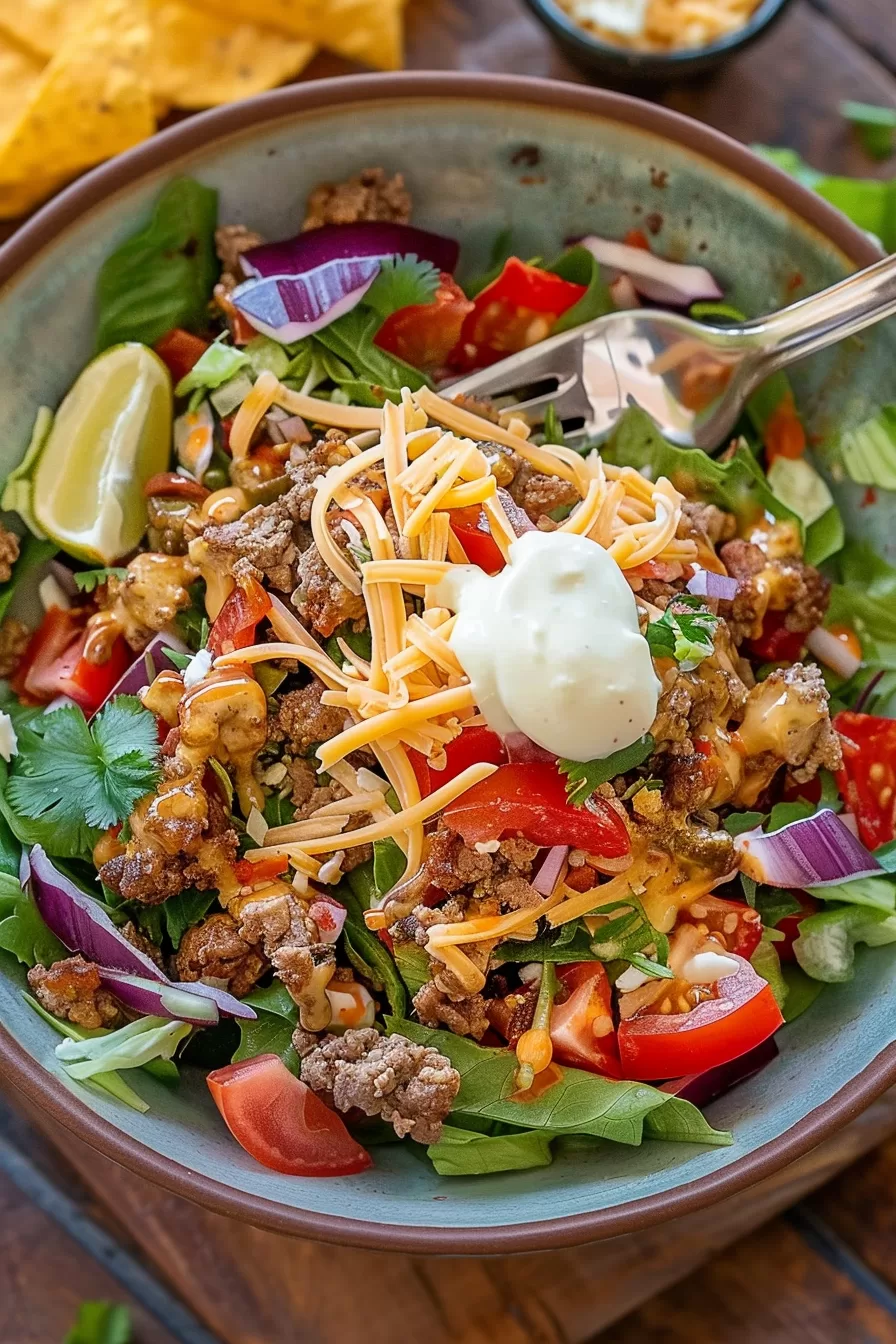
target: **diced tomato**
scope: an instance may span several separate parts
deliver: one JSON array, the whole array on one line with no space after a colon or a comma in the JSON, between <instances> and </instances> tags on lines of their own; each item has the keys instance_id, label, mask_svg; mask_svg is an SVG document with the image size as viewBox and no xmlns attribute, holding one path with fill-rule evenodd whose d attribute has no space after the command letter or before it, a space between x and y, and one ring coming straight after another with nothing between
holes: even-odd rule
<instances>
[{"instance_id":1,"label":"diced tomato","mask_svg":"<svg viewBox=\"0 0 896 1344\"><path fill-rule=\"evenodd\" d=\"M852 711L842 711L833 718L834 729L842 736L843 764L836 777L841 797L856 818L861 839L868 848L873 849L896 838L896 720Z\"/></svg>"},{"instance_id":2,"label":"diced tomato","mask_svg":"<svg viewBox=\"0 0 896 1344\"><path fill-rule=\"evenodd\" d=\"M820 903L806 893L799 891L790 892L800 903L802 909L781 919L776 926L777 931L785 936L783 941L775 942L774 946L781 962L792 962L796 959L792 946L799 935L801 922L809 916L818 912L821 908Z\"/></svg>"},{"instance_id":3,"label":"diced tomato","mask_svg":"<svg viewBox=\"0 0 896 1344\"><path fill-rule=\"evenodd\" d=\"M459 833L467 844L519 835L541 846L568 844L607 858L625 857L630 851L630 839L624 820L608 801L596 795L587 807L575 807L567 801L564 778L554 764L546 762L527 762L502 765L488 778L475 785L444 809L443 816L447 825Z\"/></svg>"},{"instance_id":4,"label":"diced tomato","mask_svg":"<svg viewBox=\"0 0 896 1344\"><path fill-rule=\"evenodd\" d=\"M718 997L704 1001L687 1013L665 1013L646 1010L620 1023L617 1034L623 1077L630 1080L655 1081L695 1074L721 1065L744 1054L772 1035L783 1024L783 1018L770 987L745 960L738 958L739 970L717 983Z\"/></svg>"},{"instance_id":5,"label":"diced tomato","mask_svg":"<svg viewBox=\"0 0 896 1344\"><path fill-rule=\"evenodd\" d=\"M557 972L565 997L555 999L551 1017L550 1032L554 1057L561 1063L595 1072L608 1077L620 1078L621 1069L612 1013L611 987L604 965L599 962L584 962L558 967Z\"/></svg>"},{"instance_id":6,"label":"diced tomato","mask_svg":"<svg viewBox=\"0 0 896 1344\"><path fill-rule=\"evenodd\" d=\"M493 574L503 569L505 562L503 554L491 534L485 513L478 505L468 508L452 510L449 515L451 529L462 545L470 563L477 565L488 573Z\"/></svg>"},{"instance_id":7,"label":"diced tomato","mask_svg":"<svg viewBox=\"0 0 896 1344\"><path fill-rule=\"evenodd\" d=\"M422 798L428 796L432 791L430 768L427 758L420 752L415 749L409 748L406 753L413 770L417 783Z\"/></svg>"},{"instance_id":8,"label":"diced tomato","mask_svg":"<svg viewBox=\"0 0 896 1344\"><path fill-rule=\"evenodd\" d=\"M282 1173L299 1176L339 1176L359 1173L373 1165L369 1154L352 1138L341 1119L332 1111L273 1054L266 1054L216 1070L207 1076L209 1090L230 1131L241 1147L263 1165Z\"/></svg>"},{"instance_id":9,"label":"diced tomato","mask_svg":"<svg viewBox=\"0 0 896 1344\"><path fill-rule=\"evenodd\" d=\"M681 921L703 927L732 953L749 960L762 938L762 923L760 913L744 903L725 899L708 894L698 898L691 906L682 910L679 916Z\"/></svg>"},{"instance_id":10,"label":"diced tomato","mask_svg":"<svg viewBox=\"0 0 896 1344\"><path fill-rule=\"evenodd\" d=\"M190 372L199 359L209 347L209 342L180 328L175 328L164 335L154 345L155 351L167 366L175 385Z\"/></svg>"},{"instance_id":11,"label":"diced tomato","mask_svg":"<svg viewBox=\"0 0 896 1344\"><path fill-rule=\"evenodd\" d=\"M123 639L117 638L112 646L109 658L99 665L85 658L87 609L65 610L51 606L31 639L11 684L13 691L28 703L49 703L60 696L66 696L77 703L88 716L97 710L134 660L134 656Z\"/></svg>"},{"instance_id":12,"label":"diced tomato","mask_svg":"<svg viewBox=\"0 0 896 1344\"><path fill-rule=\"evenodd\" d=\"M507 261L501 274L477 296L472 310L465 318L459 340L450 357L450 363L459 369L468 370L488 365L535 344L550 335L560 316L577 303L585 294L585 288L513 257Z\"/></svg>"},{"instance_id":13,"label":"diced tomato","mask_svg":"<svg viewBox=\"0 0 896 1344\"><path fill-rule=\"evenodd\" d=\"M776 458L797 459L804 457L806 447L806 434L794 403L792 395L788 394L775 410L766 423L763 434L767 463L769 467Z\"/></svg>"},{"instance_id":14,"label":"diced tomato","mask_svg":"<svg viewBox=\"0 0 896 1344\"><path fill-rule=\"evenodd\" d=\"M651 248L649 240L642 230L637 228L633 228L628 231L623 240L625 245L631 247L650 252Z\"/></svg>"},{"instance_id":15,"label":"diced tomato","mask_svg":"<svg viewBox=\"0 0 896 1344\"><path fill-rule=\"evenodd\" d=\"M428 772L427 793L432 792L453 780L471 765L484 762L499 765L503 764L507 758L503 742L498 735L485 726L475 726L465 729L445 747L447 763L443 770L437 770L423 760ZM418 765L412 760L416 774ZM419 755L408 751L409 757Z\"/></svg>"},{"instance_id":16,"label":"diced tomato","mask_svg":"<svg viewBox=\"0 0 896 1344\"><path fill-rule=\"evenodd\" d=\"M269 881L278 877L289 869L289 861L287 855L272 855L257 862L244 859L237 861L234 865L234 871L240 883L244 885L255 885L263 881Z\"/></svg>"},{"instance_id":17,"label":"diced tomato","mask_svg":"<svg viewBox=\"0 0 896 1344\"><path fill-rule=\"evenodd\" d=\"M445 365L451 352L459 341L464 320L475 306L448 272L442 272L439 286L431 303L406 307L391 314L380 328L375 338L375 344L417 368L434 369Z\"/></svg>"},{"instance_id":18,"label":"diced tomato","mask_svg":"<svg viewBox=\"0 0 896 1344\"><path fill-rule=\"evenodd\" d=\"M208 647L215 657L227 652L247 647L253 643L257 625L271 608L271 600L259 582L250 576L243 576L226 599L209 632Z\"/></svg>"},{"instance_id":19,"label":"diced tomato","mask_svg":"<svg viewBox=\"0 0 896 1344\"><path fill-rule=\"evenodd\" d=\"M785 628L786 612L768 611L763 621L762 631L759 637L748 641L748 649L752 656L765 662L794 662L799 660L808 632L792 631Z\"/></svg>"}]
</instances>

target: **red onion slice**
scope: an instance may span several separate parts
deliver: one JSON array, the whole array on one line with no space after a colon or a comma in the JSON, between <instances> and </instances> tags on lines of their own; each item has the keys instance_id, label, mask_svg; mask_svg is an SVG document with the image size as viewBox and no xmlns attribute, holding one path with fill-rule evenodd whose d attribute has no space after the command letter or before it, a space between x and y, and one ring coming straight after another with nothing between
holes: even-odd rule
<instances>
[{"instance_id":1,"label":"red onion slice","mask_svg":"<svg viewBox=\"0 0 896 1344\"><path fill-rule=\"evenodd\" d=\"M737 1058L707 1071L672 1080L661 1085L658 1090L684 1099L699 1107L706 1105L724 1094L737 1084L754 1076L776 1058L779 1052L772 1036L758 1046Z\"/></svg>"},{"instance_id":2,"label":"red onion slice","mask_svg":"<svg viewBox=\"0 0 896 1344\"><path fill-rule=\"evenodd\" d=\"M41 846L34 846L26 859L24 854L19 876L23 886L30 880L35 903L45 923L69 951L81 954L111 977L121 973L210 1000L226 1015L254 1020L255 1011L222 989L200 983L183 985L171 981L150 958L132 945L116 927L102 908L56 869Z\"/></svg>"},{"instance_id":3,"label":"red onion slice","mask_svg":"<svg viewBox=\"0 0 896 1344\"><path fill-rule=\"evenodd\" d=\"M532 882L533 888L543 896L549 896L554 889L569 852L569 846L555 846L549 849L539 869Z\"/></svg>"},{"instance_id":4,"label":"red onion slice","mask_svg":"<svg viewBox=\"0 0 896 1344\"><path fill-rule=\"evenodd\" d=\"M142 1015L167 1017L201 1026L217 1025L220 1016L216 1003L209 998L178 985L162 984L157 981L100 967L100 976L105 986L124 1004Z\"/></svg>"},{"instance_id":5,"label":"red onion slice","mask_svg":"<svg viewBox=\"0 0 896 1344\"><path fill-rule=\"evenodd\" d=\"M652 302L685 309L695 302L723 299L723 292L710 272L703 267L672 262L643 249L590 235L580 240L580 245L588 249L600 264L629 277L637 292Z\"/></svg>"},{"instance_id":6,"label":"red onion slice","mask_svg":"<svg viewBox=\"0 0 896 1344\"><path fill-rule=\"evenodd\" d=\"M430 262L441 271L454 272L459 256L459 244L453 239L407 225L380 221L364 221L353 224L329 225L304 232L284 241L261 245L242 254L240 262L245 275L259 280L277 276L297 276L316 269L334 261L370 258L380 261L386 257L414 254L419 258Z\"/></svg>"},{"instance_id":7,"label":"red onion slice","mask_svg":"<svg viewBox=\"0 0 896 1344\"><path fill-rule=\"evenodd\" d=\"M785 888L823 887L840 884L851 879L877 875L883 871L876 859L859 841L840 817L827 808L810 817L798 820L771 834L763 834L761 828L746 832L735 838L734 844L739 856L741 871L756 881Z\"/></svg>"},{"instance_id":8,"label":"red onion slice","mask_svg":"<svg viewBox=\"0 0 896 1344\"><path fill-rule=\"evenodd\" d=\"M379 272L381 258L355 258L330 262L301 275L279 275L248 281L234 290L231 296L232 303L257 331L282 344L293 344L322 329L350 311L359 303Z\"/></svg>"},{"instance_id":9,"label":"red onion slice","mask_svg":"<svg viewBox=\"0 0 896 1344\"><path fill-rule=\"evenodd\" d=\"M736 596L739 586L738 579L700 568L687 583L687 590L694 595L707 597L725 601L732 601Z\"/></svg>"}]
</instances>

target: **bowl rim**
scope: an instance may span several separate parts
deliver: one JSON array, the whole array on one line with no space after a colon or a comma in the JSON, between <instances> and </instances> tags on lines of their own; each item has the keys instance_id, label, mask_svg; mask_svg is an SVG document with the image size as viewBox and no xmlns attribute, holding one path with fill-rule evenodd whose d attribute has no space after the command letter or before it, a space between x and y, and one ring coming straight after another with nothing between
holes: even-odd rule
<instances>
[{"instance_id":1,"label":"bowl rim","mask_svg":"<svg viewBox=\"0 0 896 1344\"><path fill-rule=\"evenodd\" d=\"M163 1188L216 1212L277 1232L366 1249L439 1254L488 1255L572 1247L636 1231L706 1207L769 1176L806 1153L855 1118L896 1080L896 1043L891 1044L832 1097L783 1134L713 1174L619 1206L523 1224L438 1227L395 1225L318 1214L233 1189L155 1152L92 1111L0 1027L0 1076L59 1124L96 1151ZM43 207L0 250L0 289L87 211L187 152L291 116L362 102L453 100L526 104L589 115L627 125L696 153L768 195L839 249L846 264L868 265L881 255L870 238L828 203L730 137L672 110L625 95L576 84L508 75L429 71L353 76L297 84L198 115L176 125L84 176Z\"/></svg>"},{"instance_id":2,"label":"bowl rim","mask_svg":"<svg viewBox=\"0 0 896 1344\"><path fill-rule=\"evenodd\" d=\"M612 63L634 74L662 75L666 71L672 77L686 73L692 68L700 68L735 54L763 33L772 22L782 15L792 0L761 0L750 17L740 28L703 46L692 48L675 48L668 51L631 49L602 39L577 23L556 0L526 0L527 5L536 17L562 41L578 49L583 57L594 56L609 68Z\"/></svg>"}]
</instances>

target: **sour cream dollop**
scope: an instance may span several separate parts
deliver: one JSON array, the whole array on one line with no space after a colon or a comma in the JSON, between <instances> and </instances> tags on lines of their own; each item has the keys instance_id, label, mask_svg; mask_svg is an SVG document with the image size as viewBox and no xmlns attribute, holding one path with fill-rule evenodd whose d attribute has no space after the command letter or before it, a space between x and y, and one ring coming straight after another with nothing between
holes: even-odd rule
<instances>
[{"instance_id":1,"label":"sour cream dollop","mask_svg":"<svg viewBox=\"0 0 896 1344\"><path fill-rule=\"evenodd\" d=\"M459 613L450 642L473 687L479 708L493 730L504 736L522 732L551 753L577 760L605 758L633 743L648 731L655 717L660 687L646 640L639 631L635 599L618 565L600 545L572 533L529 531L511 545L509 564L492 578L473 566L459 566L437 588L437 601Z\"/></svg>"}]
</instances>

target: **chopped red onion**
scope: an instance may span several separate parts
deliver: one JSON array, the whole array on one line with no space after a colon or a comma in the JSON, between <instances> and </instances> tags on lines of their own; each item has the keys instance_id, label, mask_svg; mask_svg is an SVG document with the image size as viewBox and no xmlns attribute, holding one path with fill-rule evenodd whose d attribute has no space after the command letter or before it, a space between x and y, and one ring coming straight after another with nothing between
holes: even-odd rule
<instances>
[{"instance_id":1,"label":"chopped red onion","mask_svg":"<svg viewBox=\"0 0 896 1344\"><path fill-rule=\"evenodd\" d=\"M342 931L347 915L347 908L333 900L319 899L312 903L309 909L309 915L316 925L321 942L331 944L336 943Z\"/></svg>"},{"instance_id":2,"label":"chopped red onion","mask_svg":"<svg viewBox=\"0 0 896 1344\"><path fill-rule=\"evenodd\" d=\"M190 651L180 639L172 635L160 634L155 636L122 676L109 693L96 713L110 700L119 695L136 695L149 686L151 681L160 670L178 670L166 653L166 648L189 657Z\"/></svg>"},{"instance_id":3,"label":"chopped red onion","mask_svg":"<svg viewBox=\"0 0 896 1344\"><path fill-rule=\"evenodd\" d=\"M23 886L30 880L35 903L45 923L70 952L79 952L111 977L121 973L212 1000L217 1009L231 1016L252 1019L256 1017L254 1010L223 990L201 983L182 985L171 981L148 956L132 945L116 927L100 905L56 869L41 846L34 846L26 859L24 853L19 875Z\"/></svg>"},{"instance_id":4,"label":"chopped red onion","mask_svg":"<svg viewBox=\"0 0 896 1344\"><path fill-rule=\"evenodd\" d=\"M441 271L454 272L459 254L459 245L455 240L407 225L382 221L364 221L352 224L330 225L304 232L284 241L261 245L242 254L239 259L244 273L248 278L262 279L287 275L296 276L323 266L332 261L373 258L379 261L387 257L412 254L431 263Z\"/></svg>"},{"instance_id":5,"label":"chopped red onion","mask_svg":"<svg viewBox=\"0 0 896 1344\"><path fill-rule=\"evenodd\" d=\"M861 692L854 706L854 713L863 712L865 706L876 688L885 675L885 669L881 669L873 675Z\"/></svg>"},{"instance_id":6,"label":"chopped red onion","mask_svg":"<svg viewBox=\"0 0 896 1344\"><path fill-rule=\"evenodd\" d=\"M809 635L806 641L806 646L813 656L823 663L838 675L848 680L858 671L862 664L861 658L856 656L846 643L824 627L818 626Z\"/></svg>"},{"instance_id":7,"label":"chopped red onion","mask_svg":"<svg viewBox=\"0 0 896 1344\"><path fill-rule=\"evenodd\" d=\"M355 307L378 274L383 260L396 255L413 255L433 263L441 271L454 271L459 250L455 241L404 225L381 222L329 226L304 232L291 239L251 249L239 258L248 280L233 291L231 301L256 330L286 345L295 342L323 328Z\"/></svg>"},{"instance_id":8,"label":"chopped red onion","mask_svg":"<svg viewBox=\"0 0 896 1344\"><path fill-rule=\"evenodd\" d=\"M523 763L545 761L553 763L557 761L557 755L548 751L540 746L525 734L518 732L507 734L503 740L509 761L513 763Z\"/></svg>"},{"instance_id":9,"label":"chopped red onion","mask_svg":"<svg viewBox=\"0 0 896 1344\"><path fill-rule=\"evenodd\" d=\"M734 844L739 856L741 871L758 882L786 888L820 887L840 884L851 879L876 875L882 871L880 864L859 841L839 816L829 809L823 809L810 817L798 820L771 834L764 834L760 828L746 832L735 838Z\"/></svg>"},{"instance_id":10,"label":"chopped red onion","mask_svg":"<svg viewBox=\"0 0 896 1344\"><path fill-rule=\"evenodd\" d=\"M300 415L287 417L279 422L279 429L283 437L284 442L303 444L311 442L312 436L304 420Z\"/></svg>"},{"instance_id":11,"label":"chopped red onion","mask_svg":"<svg viewBox=\"0 0 896 1344\"><path fill-rule=\"evenodd\" d=\"M737 593L739 584L737 579L708 570L698 569L686 585L688 591L693 595L709 597L725 601L732 601Z\"/></svg>"},{"instance_id":12,"label":"chopped red onion","mask_svg":"<svg viewBox=\"0 0 896 1344\"><path fill-rule=\"evenodd\" d=\"M544 896L549 896L554 889L569 852L569 846L560 845L549 849L537 873L532 881L532 885L535 891Z\"/></svg>"},{"instance_id":13,"label":"chopped red onion","mask_svg":"<svg viewBox=\"0 0 896 1344\"><path fill-rule=\"evenodd\" d=\"M104 985L124 1004L141 1015L168 1017L202 1026L217 1025L219 1018L218 1008L213 1000L202 995L172 984L165 984L142 977L100 967L100 975Z\"/></svg>"},{"instance_id":14,"label":"chopped red onion","mask_svg":"<svg viewBox=\"0 0 896 1344\"><path fill-rule=\"evenodd\" d=\"M628 276L637 292L654 303L663 304L678 308L686 308L696 302L723 299L723 292L710 272L703 267L671 262L644 249L590 235L580 240L580 245L588 249L601 265Z\"/></svg>"},{"instance_id":15,"label":"chopped red onion","mask_svg":"<svg viewBox=\"0 0 896 1344\"><path fill-rule=\"evenodd\" d=\"M737 1084L755 1075L777 1057L779 1052L773 1037L769 1038L745 1054L724 1064L704 1072L675 1079L660 1085L658 1090L684 1099L699 1107L704 1106L721 1096Z\"/></svg>"}]
</instances>

